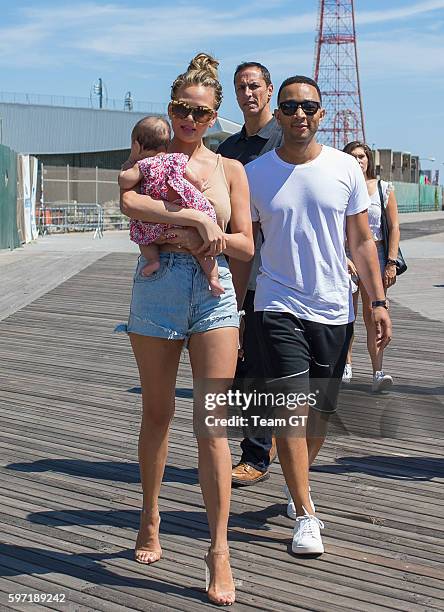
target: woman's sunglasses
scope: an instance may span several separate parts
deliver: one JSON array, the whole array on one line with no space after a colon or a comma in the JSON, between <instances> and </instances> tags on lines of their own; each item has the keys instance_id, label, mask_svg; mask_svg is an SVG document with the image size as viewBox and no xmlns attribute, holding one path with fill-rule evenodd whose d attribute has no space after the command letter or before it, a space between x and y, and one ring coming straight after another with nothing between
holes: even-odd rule
<instances>
[{"instance_id":1,"label":"woman's sunglasses","mask_svg":"<svg viewBox=\"0 0 444 612\"><path fill-rule=\"evenodd\" d=\"M213 119L215 112L215 110L205 106L191 106L187 103L183 101L173 100L172 99L171 103L171 111L174 116L181 119L186 119L191 113L194 122L205 124L203 123L207 123Z\"/></svg>"},{"instance_id":2,"label":"woman's sunglasses","mask_svg":"<svg viewBox=\"0 0 444 612\"><path fill-rule=\"evenodd\" d=\"M314 116L321 107L320 103L316 101L306 100L302 101L292 100L287 100L279 103L279 108L285 116L291 116L296 115L299 106L307 116Z\"/></svg>"}]
</instances>

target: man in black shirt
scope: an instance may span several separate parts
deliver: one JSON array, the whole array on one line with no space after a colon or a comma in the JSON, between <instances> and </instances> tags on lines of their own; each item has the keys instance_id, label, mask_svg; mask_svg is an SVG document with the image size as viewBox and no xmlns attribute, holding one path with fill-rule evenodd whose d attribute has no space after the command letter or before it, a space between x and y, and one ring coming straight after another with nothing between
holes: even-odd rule
<instances>
[{"instance_id":1,"label":"man in black shirt","mask_svg":"<svg viewBox=\"0 0 444 612\"><path fill-rule=\"evenodd\" d=\"M240 131L226 139L219 147L217 152L226 157L239 160L244 166L261 155L281 145L282 137L282 131L271 111L270 104L273 88L268 70L259 63L249 62L238 65L236 70L234 80L237 100L243 114L245 123Z\"/></svg>"},{"instance_id":2,"label":"man in black shirt","mask_svg":"<svg viewBox=\"0 0 444 612\"><path fill-rule=\"evenodd\" d=\"M255 62L245 62L238 66L234 75L234 82L237 100L243 114L245 122L240 132L231 136L220 145L217 152L226 157L236 159L244 165L273 149L281 146L282 132L271 111L270 105L273 89L269 72L262 64ZM270 430L265 437L258 438L251 435L241 442L242 454L240 462L233 468L232 479L233 484L248 486L269 478L269 466L276 456L276 446ZM262 243L261 236L258 236L255 256L245 298L238 296L240 300L239 308L245 311L245 326L243 338L243 349L244 361L239 360L236 377L260 378L261 374L257 360L256 334L254 330L254 296L257 274L260 263L260 247ZM232 269L238 264L233 260L229 263Z\"/></svg>"}]
</instances>

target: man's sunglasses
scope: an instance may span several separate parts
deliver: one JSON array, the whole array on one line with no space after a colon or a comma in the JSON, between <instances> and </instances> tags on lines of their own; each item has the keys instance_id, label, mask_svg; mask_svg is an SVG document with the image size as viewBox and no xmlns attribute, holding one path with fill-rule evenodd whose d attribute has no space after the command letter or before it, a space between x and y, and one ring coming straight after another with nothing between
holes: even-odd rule
<instances>
[{"instance_id":1,"label":"man's sunglasses","mask_svg":"<svg viewBox=\"0 0 444 612\"><path fill-rule=\"evenodd\" d=\"M191 113L193 121L201 124L207 123L213 119L215 112L215 110L205 106L191 106L183 101L173 100L170 102L171 106L171 111L174 116L181 119L187 119Z\"/></svg>"},{"instance_id":2,"label":"man's sunglasses","mask_svg":"<svg viewBox=\"0 0 444 612\"><path fill-rule=\"evenodd\" d=\"M285 116L291 116L296 115L299 106L307 116L312 116L316 114L321 107L320 103L316 101L308 100L301 101L293 100L286 100L279 103L279 108Z\"/></svg>"}]
</instances>

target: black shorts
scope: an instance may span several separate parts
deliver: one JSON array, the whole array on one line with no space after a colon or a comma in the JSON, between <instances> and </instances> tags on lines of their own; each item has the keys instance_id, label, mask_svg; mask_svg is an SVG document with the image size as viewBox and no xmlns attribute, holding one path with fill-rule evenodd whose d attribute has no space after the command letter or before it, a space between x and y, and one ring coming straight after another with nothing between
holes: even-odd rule
<instances>
[{"instance_id":1,"label":"black shorts","mask_svg":"<svg viewBox=\"0 0 444 612\"><path fill-rule=\"evenodd\" d=\"M322 412L331 413L336 411L337 401L348 350L353 331L353 323L338 325L325 324L301 319L290 313L270 311L260 311L255 313L256 321L255 330L258 335L258 343L263 371L269 388L271 383L282 392L316 393L316 403L312 407Z\"/></svg>"}]
</instances>

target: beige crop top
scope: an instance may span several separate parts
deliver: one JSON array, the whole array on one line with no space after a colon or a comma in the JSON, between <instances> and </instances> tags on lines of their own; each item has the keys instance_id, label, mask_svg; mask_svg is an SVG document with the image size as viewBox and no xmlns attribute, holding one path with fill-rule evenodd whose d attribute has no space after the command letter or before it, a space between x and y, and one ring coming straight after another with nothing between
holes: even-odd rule
<instances>
[{"instance_id":1,"label":"beige crop top","mask_svg":"<svg viewBox=\"0 0 444 612\"><path fill-rule=\"evenodd\" d=\"M229 222L231 214L230 189L225 175L222 156L218 153L216 167L207 182L208 186L202 193L209 201L213 206L215 210L218 223L222 230L225 231Z\"/></svg>"}]
</instances>

